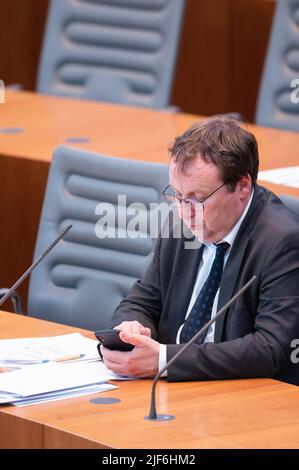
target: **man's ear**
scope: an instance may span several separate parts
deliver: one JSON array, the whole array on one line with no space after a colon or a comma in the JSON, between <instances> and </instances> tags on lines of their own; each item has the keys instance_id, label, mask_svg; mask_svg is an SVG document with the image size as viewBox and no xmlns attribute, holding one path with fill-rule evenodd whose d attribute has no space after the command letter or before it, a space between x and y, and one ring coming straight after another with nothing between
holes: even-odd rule
<instances>
[{"instance_id":1,"label":"man's ear","mask_svg":"<svg viewBox=\"0 0 299 470\"><path fill-rule=\"evenodd\" d=\"M247 175L242 177L239 182L239 185L240 191L244 197L244 199L251 193L252 187L252 180L250 175L248 173Z\"/></svg>"}]
</instances>

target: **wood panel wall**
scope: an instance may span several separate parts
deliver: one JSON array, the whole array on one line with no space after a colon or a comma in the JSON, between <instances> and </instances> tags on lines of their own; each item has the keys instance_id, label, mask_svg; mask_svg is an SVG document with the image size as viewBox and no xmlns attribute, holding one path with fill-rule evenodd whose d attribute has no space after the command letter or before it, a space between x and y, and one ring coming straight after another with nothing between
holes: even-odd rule
<instances>
[{"instance_id":1,"label":"wood panel wall","mask_svg":"<svg viewBox=\"0 0 299 470\"><path fill-rule=\"evenodd\" d=\"M258 92L276 0L187 0L181 40L173 89L172 100L185 111L205 115L235 111L245 116L249 121L253 122Z\"/></svg>"},{"instance_id":2,"label":"wood panel wall","mask_svg":"<svg viewBox=\"0 0 299 470\"><path fill-rule=\"evenodd\" d=\"M4 80L5 84L21 84L25 90L34 90L35 85L40 52L44 28L49 0L0 0L0 79Z\"/></svg>"}]
</instances>

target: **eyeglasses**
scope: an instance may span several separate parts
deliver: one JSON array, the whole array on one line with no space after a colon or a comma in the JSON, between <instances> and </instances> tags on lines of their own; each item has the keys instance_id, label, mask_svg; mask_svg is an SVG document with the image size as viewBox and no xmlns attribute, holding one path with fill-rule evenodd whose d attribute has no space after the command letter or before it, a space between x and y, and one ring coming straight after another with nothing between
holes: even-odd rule
<instances>
[{"instance_id":1,"label":"eyeglasses","mask_svg":"<svg viewBox=\"0 0 299 470\"><path fill-rule=\"evenodd\" d=\"M169 202L174 203L179 207L182 203L187 204L193 205L200 204L204 209L204 202L224 186L227 184L225 183L224 183L216 189L211 193L202 199L199 199L195 197L183 198L175 194L173 188L169 185L163 190L162 194Z\"/></svg>"}]
</instances>

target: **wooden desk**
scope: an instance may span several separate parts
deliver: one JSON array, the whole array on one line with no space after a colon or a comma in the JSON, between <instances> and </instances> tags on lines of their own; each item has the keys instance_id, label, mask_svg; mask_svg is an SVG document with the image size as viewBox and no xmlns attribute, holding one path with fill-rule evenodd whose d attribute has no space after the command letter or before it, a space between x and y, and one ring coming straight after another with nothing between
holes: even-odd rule
<instances>
[{"instance_id":1,"label":"wooden desk","mask_svg":"<svg viewBox=\"0 0 299 470\"><path fill-rule=\"evenodd\" d=\"M60 144L70 145L110 155L159 162L168 162L167 148L174 137L185 130L195 121L204 118L199 116L116 105L46 96L28 92L7 92L7 103L0 105L0 129L21 129L20 133L0 133L0 172L2 176L0 188L0 209L2 224L0 239L0 251L1 267L0 286L10 286L31 262L47 176L53 150ZM299 164L299 133L263 128L250 125L249 129L256 135L260 147L261 169L266 169ZM286 193L299 196L299 189L267 184L270 189L279 194ZM73 137L87 139L87 141L75 144L65 140ZM27 285L25 282L20 289L25 304L27 297Z\"/></svg>"},{"instance_id":2,"label":"wooden desk","mask_svg":"<svg viewBox=\"0 0 299 470\"><path fill-rule=\"evenodd\" d=\"M152 422L142 419L148 414L151 384L151 380L142 380L130 382L117 382L118 389L100 394L24 407L0 406L0 448L7 448L184 448L299 448L299 387L268 379L252 379L227 381L170 383L161 381L157 388L157 406L159 412L174 414L177 419L167 422ZM83 330L4 312L0 312L0 338L48 336ZM106 396L120 398L121 402L111 405L96 405L89 402L91 398Z\"/></svg>"}]
</instances>

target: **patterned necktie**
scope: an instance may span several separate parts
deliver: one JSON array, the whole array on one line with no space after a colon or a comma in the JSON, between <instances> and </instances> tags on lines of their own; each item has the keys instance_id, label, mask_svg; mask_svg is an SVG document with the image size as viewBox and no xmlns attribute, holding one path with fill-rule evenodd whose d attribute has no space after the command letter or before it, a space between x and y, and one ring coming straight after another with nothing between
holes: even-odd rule
<instances>
[{"instance_id":1,"label":"patterned necktie","mask_svg":"<svg viewBox=\"0 0 299 470\"><path fill-rule=\"evenodd\" d=\"M202 288L185 322L181 331L180 338L180 343L186 343L210 320L215 297L220 285L223 269L225 253L229 247L229 243L224 242L217 245L216 253L209 275ZM203 343L205 335L201 335L195 343L199 344Z\"/></svg>"}]
</instances>

